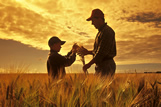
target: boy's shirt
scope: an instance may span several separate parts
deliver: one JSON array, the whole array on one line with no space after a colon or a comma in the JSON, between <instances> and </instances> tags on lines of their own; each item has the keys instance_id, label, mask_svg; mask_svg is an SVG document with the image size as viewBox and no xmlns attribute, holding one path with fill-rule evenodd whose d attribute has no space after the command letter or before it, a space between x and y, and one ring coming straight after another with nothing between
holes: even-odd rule
<instances>
[{"instance_id":1,"label":"boy's shirt","mask_svg":"<svg viewBox=\"0 0 161 107\"><path fill-rule=\"evenodd\" d=\"M58 52L51 50L47 61L47 66L48 74L53 77L55 78L57 76L66 74L65 69L65 67L69 66L74 62L76 58L76 54L74 54L70 51L66 56L61 56L63 55L58 54Z\"/></svg>"}]
</instances>

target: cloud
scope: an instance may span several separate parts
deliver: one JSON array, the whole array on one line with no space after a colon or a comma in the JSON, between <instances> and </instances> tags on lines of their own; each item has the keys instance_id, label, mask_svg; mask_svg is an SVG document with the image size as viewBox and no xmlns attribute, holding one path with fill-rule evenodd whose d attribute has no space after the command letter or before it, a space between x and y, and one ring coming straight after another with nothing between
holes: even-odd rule
<instances>
[{"instance_id":1,"label":"cloud","mask_svg":"<svg viewBox=\"0 0 161 107\"><path fill-rule=\"evenodd\" d=\"M25 42L25 39L29 39L33 41L33 42L27 43L26 44L36 45L37 44L34 44L34 40L36 42L41 41L40 44L43 40L45 44L45 41L49 35L50 34L56 34L56 31L59 26L54 20L44 18L44 17L37 13L28 9L20 7L15 7L10 5L6 5L0 4L3 5L3 8L0 8L0 16L1 14L0 21L0 27L1 31L6 33L7 34L13 33L19 35L21 35L21 39L23 36L24 40L20 40L20 41ZM10 35L10 39L18 39L14 36ZM42 46L41 48L43 48Z\"/></svg>"},{"instance_id":2,"label":"cloud","mask_svg":"<svg viewBox=\"0 0 161 107\"><path fill-rule=\"evenodd\" d=\"M26 1L29 2L29 3L39 7L46 10L46 12L58 14L62 11L58 8L62 8L62 5L56 0L55 1L51 0L43 0L45 1L39 0L30 0Z\"/></svg>"},{"instance_id":3,"label":"cloud","mask_svg":"<svg viewBox=\"0 0 161 107\"><path fill-rule=\"evenodd\" d=\"M125 19L130 22L134 22L149 23L153 23L154 26L160 28L161 28L161 13L147 12L148 13L142 12L143 13L139 13L129 16L131 17L122 18Z\"/></svg>"},{"instance_id":4,"label":"cloud","mask_svg":"<svg viewBox=\"0 0 161 107\"><path fill-rule=\"evenodd\" d=\"M126 41L117 41L117 46L119 47L118 50L118 55L116 59L118 61L132 62L135 63L135 61L138 62L147 62L152 63L154 60L154 63L160 62L161 56L161 47L160 43L161 39L161 35L153 35L149 37L141 37L143 38L139 37L135 37L135 39L133 39ZM131 36L133 36L132 34Z\"/></svg>"},{"instance_id":5,"label":"cloud","mask_svg":"<svg viewBox=\"0 0 161 107\"><path fill-rule=\"evenodd\" d=\"M44 0L46 1L38 0L0 0L0 38L7 39L12 39L20 42L24 44L28 44L39 49L48 50L47 41L52 36L57 36L63 40L67 41L60 52L65 55L71 48L74 42L81 44L88 49L93 49L94 40L97 33L97 31L91 24L91 22L87 22L86 20L91 14L92 9L96 8L100 8L105 14L106 20L111 27L115 30L116 34L117 45L118 51L118 55L115 60L119 62L124 61L133 61L138 62L135 60L151 59L147 57L149 55L154 59L153 55L159 54L159 50L155 50L158 43L155 43L153 39L154 35L160 35L161 31L160 30L161 25L160 23L161 17L161 13L160 0L149 0L148 2L139 0L100 0L94 0L96 1L88 0L53 0ZM151 49L152 53L144 54ZM152 43L149 45L148 39L149 40L152 39ZM138 47L142 45L147 48ZM132 22L140 22L138 23L130 23ZM160 38L160 36L156 36L156 38Z\"/></svg>"},{"instance_id":6,"label":"cloud","mask_svg":"<svg viewBox=\"0 0 161 107\"><path fill-rule=\"evenodd\" d=\"M0 28L1 32L5 34L7 36L1 35L1 38L17 40L23 42L21 43L29 44L35 47L43 49L48 49L47 45L46 44L48 40L51 36L55 36L62 37L62 39L70 40L69 42L73 43L74 41L78 42L81 37L85 39L90 38L89 34L87 32L88 28L86 31L86 25L84 26L79 22L83 20L83 23L87 23L83 17L79 16L83 14L82 11L77 11L77 7L71 8L67 8L65 4L61 1L54 2L49 0L47 1L42 2L38 1L31 1L26 3L26 2L27 1L23 0L20 2L13 2L15 1L9 2L1 3L2 8L0 8L0 16L1 14L0 23ZM44 9L44 13L37 11L38 7L42 10ZM74 5L75 3L71 4L69 5ZM56 6L53 7L54 3ZM16 5L11 5L11 4L15 4Z\"/></svg>"}]
</instances>

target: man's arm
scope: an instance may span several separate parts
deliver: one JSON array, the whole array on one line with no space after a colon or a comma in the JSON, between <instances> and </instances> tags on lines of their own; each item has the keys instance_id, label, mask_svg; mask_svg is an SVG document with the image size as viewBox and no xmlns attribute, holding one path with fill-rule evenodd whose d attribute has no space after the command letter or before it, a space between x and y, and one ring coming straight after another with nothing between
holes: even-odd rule
<instances>
[{"instance_id":1,"label":"man's arm","mask_svg":"<svg viewBox=\"0 0 161 107\"><path fill-rule=\"evenodd\" d=\"M93 51L90 50L90 51L85 48L83 46L79 48L77 52L78 54L78 55L82 56L89 55L93 55Z\"/></svg>"},{"instance_id":2,"label":"man's arm","mask_svg":"<svg viewBox=\"0 0 161 107\"><path fill-rule=\"evenodd\" d=\"M93 55L93 51L87 51L87 54L85 55Z\"/></svg>"}]
</instances>

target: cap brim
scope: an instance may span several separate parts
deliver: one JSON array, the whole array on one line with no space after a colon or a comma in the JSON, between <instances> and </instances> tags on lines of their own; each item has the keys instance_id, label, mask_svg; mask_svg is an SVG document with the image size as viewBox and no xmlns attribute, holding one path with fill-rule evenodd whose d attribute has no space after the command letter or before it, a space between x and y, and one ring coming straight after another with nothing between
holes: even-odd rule
<instances>
[{"instance_id":1,"label":"cap brim","mask_svg":"<svg viewBox=\"0 0 161 107\"><path fill-rule=\"evenodd\" d=\"M66 41L61 41L61 45L65 44Z\"/></svg>"},{"instance_id":2,"label":"cap brim","mask_svg":"<svg viewBox=\"0 0 161 107\"><path fill-rule=\"evenodd\" d=\"M92 19L90 16L87 20L86 18L86 21L91 21Z\"/></svg>"}]
</instances>

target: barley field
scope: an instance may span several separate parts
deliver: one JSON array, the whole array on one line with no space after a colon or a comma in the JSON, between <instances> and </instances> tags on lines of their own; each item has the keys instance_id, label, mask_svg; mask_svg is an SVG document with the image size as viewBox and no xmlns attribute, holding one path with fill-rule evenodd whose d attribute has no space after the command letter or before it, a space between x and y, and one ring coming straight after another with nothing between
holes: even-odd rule
<instances>
[{"instance_id":1,"label":"barley field","mask_svg":"<svg viewBox=\"0 0 161 107\"><path fill-rule=\"evenodd\" d=\"M21 73L17 74L13 73L14 74L8 73L10 74L0 74L0 107L161 107L161 74L157 73L143 74L135 73L137 74L118 74L120 73L115 74L114 78L106 77L102 77L92 74L68 74L63 78L53 80L49 78L47 74L33 74Z\"/></svg>"}]
</instances>

